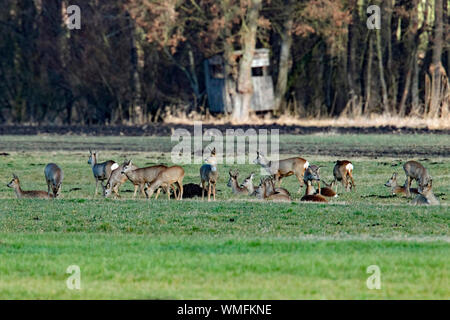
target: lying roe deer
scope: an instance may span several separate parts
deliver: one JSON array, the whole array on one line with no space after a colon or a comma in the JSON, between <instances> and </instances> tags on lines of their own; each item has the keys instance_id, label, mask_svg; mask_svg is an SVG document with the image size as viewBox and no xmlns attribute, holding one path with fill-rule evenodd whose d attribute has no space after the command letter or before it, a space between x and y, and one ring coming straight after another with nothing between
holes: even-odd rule
<instances>
[{"instance_id":1,"label":"lying roe deer","mask_svg":"<svg viewBox=\"0 0 450 320\"><path fill-rule=\"evenodd\" d=\"M326 183L325 181L321 179L321 181L325 186L320 189L320 193L319 194L324 196L327 197L338 197L337 193L333 190L334 182L334 181L330 184Z\"/></svg>"},{"instance_id":2,"label":"lying roe deer","mask_svg":"<svg viewBox=\"0 0 450 320\"><path fill-rule=\"evenodd\" d=\"M321 189L320 184L321 179L320 178L320 167L316 165L309 165L309 167L305 170L304 177L304 182L311 181L311 182L316 181L318 184L318 188L320 194Z\"/></svg>"},{"instance_id":3,"label":"lying roe deer","mask_svg":"<svg viewBox=\"0 0 450 320\"><path fill-rule=\"evenodd\" d=\"M104 191L104 197L108 197L114 192L116 198L120 197L119 193L119 189L121 185L125 183L128 179L127 177L122 171L125 163L123 163L116 169L112 172L106 184ZM139 168L134 165L131 165L131 170L135 170ZM137 187L135 184L135 191Z\"/></svg>"},{"instance_id":4,"label":"lying roe deer","mask_svg":"<svg viewBox=\"0 0 450 320\"><path fill-rule=\"evenodd\" d=\"M247 194L250 192L249 191L244 185L243 187L239 186L238 179L238 177L239 173L237 169L234 173L230 168L229 175L229 180L227 184L228 187L231 187L233 194L239 194L237 195Z\"/></svg>"},{"instance_id":5,"label":"lying roe deer","mask_svg":"<svg viewBox=\"0 0 450 320\"><path fill-rule=\"evenodd\" d=\"M155 190L158 189L158 196L160 189L159 188L161 187L165 189L168 195L168 199L170 199L170 189L172 185L177 185L178 189L178 196L174 189L175 196L178 200L182 200L183 196L183 181L185 173L184 169L179 166L172 166L161 171L153 182L149 186L149 192L148 196L150 199Z\"/></svg>"},{"instance_id":6,"label":"lying roe deer","mask_svg":"<svg viewBox=\"0 0 450 320\"><path fill-rule=\"evenodd\" d=\"M398 175L395 171L392 176L385 184L386 187L390 187L391 188L391 192L393 195L400 194L406 195L405 187L403 186L398 185L397 179ZM418 194L419 193L417 188L410 188L410 193Z\"/></svg>"},{"instance_id":7,"label":"lying roe deer","mask_svg":"<svg viewBox=\"0 0 450 320\"><path fill-rule=\"evenodd\" d=\"M211 152L210 156L205 159L205 163L200 168L200 174L202 189L202 201L204 198L204 192L206 183L208 183L208 201L210 201L211 191L213 194L213 199L215 202L216 196L216 184L219 177L219 173L217 169L217 163L216 152L215 147Z\"/></svg>"},{"instance_id":8,"label":"lying roe deer","mask_svg":"<svg viewBox=\"0 0 450 320\"><path fill-rule=\"evenodd\" d=\"M53 163L48 163L44 170L44 173L48 188L48 192L49 196L51 190L54 198L55 198L59 196L61 192L64 175L63 170L57 165Z\"/></svg>"},{"instance_id":9,"label":"lying roe deer","mask_svg":"<svg viewBox=\"0 0 450 320\"><path fill-rule=\"evenodd\" d=\"M405 193L407 197L410 197L410 189L412 180L416 180L418 185L418 190L420 194L422 188L428 185L431 180L431 176L428 173L427 169L423 165L416 161L407 161L403 166L406 176L406 180L404 185L405 189Z\"/></svg>"},{"instance_id":10,"label":"lying roe deer","mask_svg":"<svg viewBox=\"0 0 450 320\"><path fill-rule=\"evenodd\" d=\"M246 178L245 178L242 184L242 186L246 188L248 190L248 194L251 195L255 195L255 188L253 184L254 173L252 173Z\"/></svg>"},{"instance_id":11,"label":"lying roe deer","mask_svg":"<svg viewBox=\"0 0 450 320\"><path fill-rule=\"evenodd\" d=\"M48 199L53 198L53 194L52 196L49 192L41 191L23 191L20 186L20 182L18 177L14 174L13 173L13 178L7 185L7 187L12 188L14 189L16 194L17 198L21 199L22 198L31 198Z\"/></svg>"},{"instance_id":12,"label":"lying roe deer","mask_svg":"<svg viewBox=\"0 0 450 320\"><path fill-rule=\"evenodd\" d=\"M123 174L133 183L134 187L134 191L133 198L135 198L137 193L137 189L140 188L140 191L144 197L148 198L149 197L145 190L145 185L153 182L163 170L167 169L168 167L164 165L158 165L142 168L133 169L136 168L132 163L132 159L124 162L121 172ZM159 196L159 189L158 194Z\"/></svg>"},{"instance_id":13,"label":"lying roe deer","mask_svg":"<svg viewBox=\"0 0 450 320\"><path fill-rule=\"evenodd\" d=\"M291 175L295 175L300 183L299 194L304 183L303 179L305 170L309 167L309 162L304 159L299 157L295 157L277 161L269 161L265 158L261 152L257 152L257 157L254 161L254 163L259 165L266 169L268 173L274 177L277 183L277 187L281 186L282 179Z\"/></svg>"},{"instance_id":14,"label":"lying roe deer","mask_svg":"<svg viewBox=\"0 0 450 320\"><path fill-rule=\"evenodd\" d=\"M336 190L337 193L337 186L336 181L341 181L343 186L345 187L346 191L349 191L349 189L353 190L353 188L356 188L353 178L352 174L353 170L353 165L350 161L346 160L337 160L333 170L334 179Z\"/></svg>"},{"instance_id":15,"label":"lying roe deer","mask_svg":"<svg viewBox=\"0 0 450 320\"><path fill-rule=\"evenodd\" d=\"M320 202L328 202L326 198L322 195L320 194L316 194L316 192L313 186L312 187L312 183L309 179L306 183L307 185L305 194L301 199L301 201Z\"/></svg>"},{"instance_id":16,"label":"lying roe deer","mask_svg":"<svg viewBox=\"0 0 450 320\"><path fill-rule=\"evenodd\" d=\"M261 199L277 201L291 201L291 200L290 196L283 193L279 193L275 192L275 185L272 177L268 178L264 178L266 179L261 178L261 181L259 185L256 189L255 191L257 198Z\"/></svg>"},{"instance_id":17,"label":"lying roe deer","mask_svg":"<svg viewBox=\"0 0 450 320\"><path fill-rule=\"evenodd\" d=\"M91 165L94 177L96 181L96 187L94 195L94 198L97 194L98 190L98 183L100 180L101 184L103 190L104 188L103 181L108 180L112 172L113 171L119 167L119 166L116 162L111 160L101 163L97 163L98 159L97 160L98 153L95 151L93 152L89 149L90 155L88 162Z\"/></svg>"},{"instance_id":18,"label":"lying roe deer","mask_svg":"<svg viewBox=\"0 0 450 320\"><path fill-rule=\"evenodd\" d=\"M420 204L429 205L439 205L439 200L437 199L432 191L432 179L430 179L427 184L427 185L422 188L419 188L419 190L420 194L417 195L415 199L413 199L411 203L414 205L422 205Z\"/></svg>"}]
</instances>

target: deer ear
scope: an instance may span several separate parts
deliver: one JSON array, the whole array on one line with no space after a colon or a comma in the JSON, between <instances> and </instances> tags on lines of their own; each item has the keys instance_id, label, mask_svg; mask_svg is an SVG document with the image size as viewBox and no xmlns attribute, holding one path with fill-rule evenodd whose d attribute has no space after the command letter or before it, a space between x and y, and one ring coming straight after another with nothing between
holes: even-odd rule
<instances>
[{"instance_id":1,"label":"deer ear","mask_svg":"<svg viewBox=\"0 0 450 320\"><path fill-rule=\"evenodd\" d=\"M212 155L216 155L216 149L215 146L211 152Z\"/></svg>"},{"instance_id":2,"label":"deer ear","mask_svg":"<svg viewBox=\"0 0 450 320\"><path fill-rule=\"evenodd\" d=\"M14 173L13 172L13 177L14 179L18 179L18 176Z\"/></svg>"}]
</instances>

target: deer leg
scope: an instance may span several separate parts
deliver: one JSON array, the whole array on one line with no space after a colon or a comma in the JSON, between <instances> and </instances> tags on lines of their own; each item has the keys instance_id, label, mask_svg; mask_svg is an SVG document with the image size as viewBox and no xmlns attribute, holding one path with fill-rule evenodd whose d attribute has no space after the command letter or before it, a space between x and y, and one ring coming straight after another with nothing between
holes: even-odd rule
<instances>
[{"instance_id":1,"label":"deer leg","mask_svg":"<svg viewBox=\"0 0 450 320\"><path fill-rule=\"evenodd\" d=\"M214 182L213 187L213 200L216 201L216 182Z\"/></svg>"},{"instance_id":2,"label":"deer leg","mask_svg":"<svg viewBox=\"0 0 450 320\"><path fill-rule=\"evenodd\" d=\"M205 181L202 180L202 202L204 200L204 196L205 186Z\"/></svg>"},{"instance_id":3,"label":"deer leg","mask_svg":"<svg viewBox=\"0 0 450 320\"><path fill-rule=\"evenodd\" d=\"M208 186L208 203L210 201L211 189L211 181L209 181Z\"/></svg>"},{"instance_id":4,"label":"deer leg","mask_svg":"<svg viewBox=\"0 0 450 320\"><path fill-rule=\"evenodd\" d=\"M96 180L96 187L94 195L94 199L96 195L97 195L98 189L98 180Z\"/></svg>"},{"instance_id":5,"label":"deer leg","mask_svg":"<svg viewBox=\"0 0 450 320\"><path fill-rule=\"evenodd\" d=\"M355 187L356 190L356 188L353 177L352 178L352 174L350 171L348 174L351 181L352 186L351 187L352 192Z\"/></svg>"},{"instance_id":6,"label":"deer leg","mask_svg":"<svg viewBox=\"0 0 450 320\"><path fill-rule=\"evenodd\" d=\"M296 174L296 176L300 184L300 186L298 190L298 193L301 193L301 190L304 184L303 178L304 177Z\"/></svg>"},{"instance_id":7,"label":"deer leg","mask_svg":"<svg viewBox=\"0 0 450 320\"><path fill-rule=\"evenodd\" d=\"M137 194L137 191L139 186L136 184L134 186L134 190L133 199L135 199Z\"/></svg>"},{"instance_id":8,"label":"deer leg","mask_svg":"<svg viewBox=\"0 0 450 320\"><path fill-rule=\"evenodd\" d=\"M182 200L183 194L183 186L182 182L178 181L177 184L178 184L179 194L179 199L177 200Z\"/></svg>"},{"instance_id":9,"label":"deer leg","mask_svg":"<svg viewBox=\"0 0 450 320\"><path fill-rule=\"evenodd\" d=\"M141 185L140 188L140 190L144 197L148 199L148 195L145 190L145 185Z\"/></svg>"},{"instance_id":10,"label":"deer leg","mask_svg":"<svg viewBox=\"0 0 450 320\"><path fill-rule=\"evenodd\" d=\"M405 182L404 189L405 189L405 193L406 197L410 197L411 196L410 191L411 182L412 182L410 177L408 175L407 178Z\"/></svg>"}]
</instances>

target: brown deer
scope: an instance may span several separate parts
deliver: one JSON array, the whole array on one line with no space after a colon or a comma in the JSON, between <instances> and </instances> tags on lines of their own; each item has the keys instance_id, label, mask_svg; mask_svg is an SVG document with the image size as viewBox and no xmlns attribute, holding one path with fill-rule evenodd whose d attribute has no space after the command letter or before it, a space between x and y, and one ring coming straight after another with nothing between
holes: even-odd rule
<instances>
[{"instance_id":1,"label":"brown deer","mask_svg":"<svg viewBox=\"0 0 450 320\"><path fill-rule=\"evenodd\" d=\"M217 163L216 152L215 147L211 152L210 156L205 159L205 163L200 168L200 174L202 189L202 201L204 198L204 192L206 183L208 183L208 201L210 201L211 191L213 194L213 200L216 201L216 184L219 177L219 173L217 169Z\"/></svg>"},{"instance_id":2,"label":"brown deer","mask_svg":"<svg viewBox=\"0 0 450 320\"><path fill-rule=\"evenodd\" d=\"M29 198L48 199L53 198L53 195L48 192L42 191L23 191L20 186L20 182L18 176L14 175L13 173L13 178L7 185L7 187L12 188L13 188L16 194L17 198L21 199L22 198Z\"/></svg>"},{"instance_id":3,"label":"brown deer","mask_svg":"<svg viewBox=\"0 0 450 320\"><path fill-rule=\"evenodd\" d=\"M231 188L234 195L235 194L241 195L246 194L250 193L249 192L249 191L245 186L241 187L238 182L238 177L239 173L238 170L234 171L233 173L231 169L230 168L229 175L229 180L227 184L227 186Z\"/></svg>"},{"instance_id":4,"label":"brown deer","mask_svg":"<svg viewBox=\"0 0 450 320\"><path fill-rule=\"evenodd\" d=\"M422 187L419 187L419 190L420 194L419 194L413 199L411 203L414 205L440 205L439 201L436 197L432 191L432 181L431 177L426 185Z\"/></svg>"},{"instance_id":5,"label":"brown deer","mask_svg":"<svg viewBox=\"0 0 450 320\"><path fill-rule=\"evenodd\" d=\"M406 180L404 185L406 197L410 197L410 189L412 180L416 180L418 185L418 190L420 194L420 189L428 185L431 180L431 176L428 173L427 169L423 165L416 161L407 161L403 166L406 176Z\"/></svg>"},{"instance_id":6,"label":"brown deer","mask_svg":"<svg viewBox=\"0 0 450 320\"><path fill-rule=\"evenodd\" d=\"M320 194L324 196L327 197L338 197L337 193L333 190L333 188L335 183L333 180L330 185L325 181L321 179L321 181L325 186L326 187L321 187L320 192L320 193L317 190L316 194Z\"/></svg>"},{"instance_id":7,"label":"brown deer","mask_svg":"<svg viewBox=\"0 0 450 320\"><path fill-rule=\"evenodd\" d=\"M352 174L353 172L353 165L350 161L346 160L337 160L333 170L334 179L336 190L337 193L337 185L336 181L341 181L343 186L345 187L346 191L352 190L357 187L356 186L354 182Z\"/></svg>"},{"instance_id":8,"label":"brown deer","mask_svg":"<svg viewBox=\"0 0 450 320\"><path fill-rule=\"evenodd\" d=\"M159 189L161 187L165 190L168 196L168 199L170 199L170 189L172 185L176 185L178 189L178 196L174 189L175 198L182 201L183 195L183 181L185 173L184 169L179 166L172 166L161 171L153 182L150 183L149 187L149 191L148 198L151 198L155 190L158 190L156 197L157 198L160 190Z\"/></svg>"},{"instance_id":9,"label":"brown deer","mask_svg":"<svg viewBox=\"0 0 450 320\"><path fill-rule=\"evenodd\" d=\"M320 184L321 179L320 178L320 167L316 165L309 165L309 166L305 171L304 176L304 180L305 184L307 181L315 182L314 181L318 183L318 189L320 194L321 189Z\"/></svg>"},{"instance_id":10,"label":"brown deer","mask_svg":"<svg viewBox=\"0 0 450 320\"><path fill-rule=\"evenodd\" d=\"M102 189L104 189L103 181L107 181L113 171L120 166L115 161L109 160L102 163L98 163L98 152L89 150L90 156L88 162L91 165L93 174L96 181L96 187L94 197L97 195L98 189L98 182L101 182Z\"/></svg>"},{"instance_id":11,"label":"brown deer","mask_svg":"<svg viewBox=\"0 0 450 320\"><path fill-rule=\"evenodd\" d=\"M274 177L277 184L277 188L281 186L282 179L291 175L295 175L300 183L299 194L304 183L303 179L305 171L309 166L309 162L301 157L295 157L277 161L268 161L261 152L257 152L257 157L254 161L254 163L259 165L266 169L267 172Z\"/></svg>"},{"instance_id":12,"label":"brown deer","mask_svg":"<svg viewBox=\"0 0 450 320\"><path fill-rule=\"evenodd\" d=\"M134 190L133 198L137 197L136 196L137 190L139 188L141 193L144 197L149 198L149 197L145 190L146 185L152 183L158 176L161 172L168 168L167 166L163 165L158 165L142 168L132 169L136 167L134 166L131 159L124 162L121 172L123 174L133 183L135 189ZM159 196L159 189L158 194ZM166 190L169 191L169 189Z\"/></svg>"},{"instance_id":13,"label":"brown deer","mask_svg":"<svg viewBox=\"0 0 450 320\"><path fill-rule=\"evenodd\" d=\"M242 184L242 186L246 188L248 191L248 195L253 196L251 195L255 195L255 188L253 184L254 173L252 172L249 176L245 178Z\"/></svg>"},{"instance_id":14,"label":"brown deer","mask_svg":"<svg viewBox=\"0 0 450 320\"><path fill-rule=\"evenodd\" d=\"M397 179L398 175L395 171L392 176L385 184L386 187L390 187L391 189L391 193L394 195L401 194L406 195L405 187L403 186L398 185ZM410 188L410 193L418 194L419 193L417 188Z\"/></svg>"},{"instance_id":15,"label":"brown deer","mask_svg":"<svg viewBox=\"0 0 450 320\"><path fill-rule=\"evenodd\" d=\"M127 174L122 173L123 168L126 162L122 164L116 169L111 173L110 177L107 182L103 193L104 197L109 197L114 191L115 198L120 198L119 189L121 185L125 183L128 179L126 175ZM131 166L131 170L135 170L139 168L138 167L132 164ZM139 185L134 185L136 190Z\"/></svg>"},{"instance_id":16,"label":"brown deer","mask_svg":"<svg viewBox=\"0 0 450 320\"><path fill-rule=\"evenodd\" d=\"M305 195L301 198L301 201L318 202L328 202L326 198L322 195L321 194L317 194L316 191L312 185L311 179L307 181L305 181L307 186L306 189Z\"/></svg>"},{"instance_id":17,"label":"brown deer","mask_svg":"<svg viewBox=\"0 0 450 320\"><path fill-rule=\"evenodd\" d=\"M62 187L62 184L64 176L63 170L57 165L53 163L48 163L44 170L44 173L48 188L48 192L49 196L51 190L54 198L58 197L60 195Z\"/></svg>"},{"instance_id":18,"label":"brown deer","mask_svg":"<svg viewBox=\"0 0 450 320\"><path fill-rule=\"evenodd\" d=\"M258 187L256 188L255 193L257 198L261 199L277 201L291 201L291 199L290 195L289 195L282 193L275 192L275 186L274 181L272 177L268 177L270 178L264 178L266 179L261 178L261 181Z\"/></svg>"}]
</instances>

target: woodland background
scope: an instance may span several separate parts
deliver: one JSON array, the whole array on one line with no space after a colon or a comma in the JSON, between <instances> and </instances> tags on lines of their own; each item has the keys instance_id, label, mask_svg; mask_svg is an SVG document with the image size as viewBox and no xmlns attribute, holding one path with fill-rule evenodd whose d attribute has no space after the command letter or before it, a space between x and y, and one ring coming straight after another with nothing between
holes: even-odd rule
<instances>
[{"instance_id":1,"label":"woodland background","mask_svg":"<svg viewBox=\"0 0 450 320\"><path fill-rule=\"evenodd\" d=\"M225 73L233 88L233 113L229 115L231 120L245 122L251 114L247 107L252 94L250 62L255 48L269 48L271 53L271 69L275 90L276 110L269 115L275 119L281 115L300 118L368 117L374 114L392 117L448 118L450 95L449 81L450 49L450 0L398 0L378 1L356 0L222 0L107 0L0 0L0 123L15 124L139 124L163 121L168 114L182 115L190 118L201 117L208 113L203 70L203 60L221 52L226 58ZM381 6L381 30L369 30L366 25L368 6L374 4ZM70 4L81 7L81 30L68 30L66 9ZM240 60L233 59L233 50L242 50L243 54Z\"/></svg>"}]
</instances>

